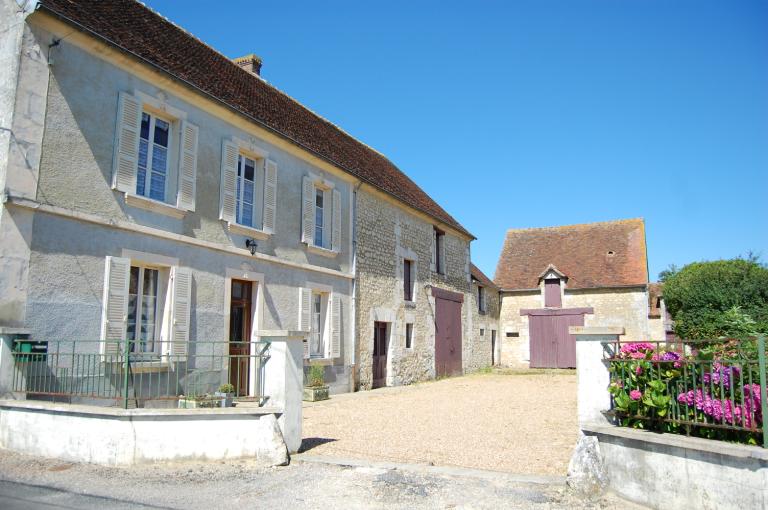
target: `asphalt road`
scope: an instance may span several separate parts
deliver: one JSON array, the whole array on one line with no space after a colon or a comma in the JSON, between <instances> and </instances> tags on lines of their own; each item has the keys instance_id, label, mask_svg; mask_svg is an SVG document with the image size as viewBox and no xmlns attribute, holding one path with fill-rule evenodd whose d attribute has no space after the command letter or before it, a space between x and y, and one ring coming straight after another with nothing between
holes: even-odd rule
<instances>
[{"instance_id":1,"label":"asphalt road","mask_svg":"<svg viewBox=\"0 0 768 510\"><path fill-rule=\"evenodd\" d=\"M86 495L44 486L0 480L0 507L4 510L62 509L85 510L102 510L106 508L119 510L160 508L103 497Z\"/></svg>"}]
</instances>

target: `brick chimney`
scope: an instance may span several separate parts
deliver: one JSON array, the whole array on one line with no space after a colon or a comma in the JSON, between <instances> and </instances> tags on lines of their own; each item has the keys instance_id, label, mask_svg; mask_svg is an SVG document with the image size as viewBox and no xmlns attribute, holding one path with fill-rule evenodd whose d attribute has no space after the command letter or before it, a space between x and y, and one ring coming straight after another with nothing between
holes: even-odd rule
<instances>
[{"instance_id":1,"label":"brick chimney","mask_svg":"<svg viewBox=\"0 0 768 510\"><path fill-rule=\"evenodd\" d=\"M255 75L260 76L260 72L262 64L261 58L254 54L249 54L244 56L233 59L233 62L240 66L242 68L251 73Z\"/></svg>"}]
</instances>

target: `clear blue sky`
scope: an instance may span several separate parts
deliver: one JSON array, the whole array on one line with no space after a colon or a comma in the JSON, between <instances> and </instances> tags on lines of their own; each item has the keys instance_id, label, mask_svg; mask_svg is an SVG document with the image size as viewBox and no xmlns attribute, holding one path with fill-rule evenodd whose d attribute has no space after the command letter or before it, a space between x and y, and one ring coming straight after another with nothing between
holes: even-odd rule
<instances>
[{"instance_id":1,"label":"clear blue sky","mask_svg":"<svg viewBox=\"0 0 768 510\"><path fill-rule=\"evenodd\" d=\"M651 279L669 264L730 257L753 251L768 256L768 2L732 0L543 0L492 2L362 1L276 1L178 2L151 0L147 4L229 57L255 52L264 59L262 74L271 83L391 159L479 239L472 244L473 261L492 278L506 229L645 217Z\"/></svg>"}]
</instances>

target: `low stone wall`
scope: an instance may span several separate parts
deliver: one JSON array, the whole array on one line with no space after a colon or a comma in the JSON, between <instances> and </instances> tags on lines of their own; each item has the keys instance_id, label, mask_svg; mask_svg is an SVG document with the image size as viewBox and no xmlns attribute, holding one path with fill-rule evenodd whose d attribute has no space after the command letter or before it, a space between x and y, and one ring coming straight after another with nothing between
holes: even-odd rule
<instances>
[{"instance_id":1,"label":"low stone wall","mask_svg":"<svg viewBox=\"0 0 768 510\"><path fill-rule=\"evenodd\" d=\"M288 463L288 452L278 422L279 410L271 408L177 409L122 409L40 402L2 400L0 404L0 446L23 453L72 461L108 465L127 465L158 461L187 460L214 460L246 457L257 458L269 466Z\"/></svg>"},{"instance_id":2,"label":"low stone wall","mask_svg":"<svg viewBox=\"0 0 768 510\"><path fill-rule=\"evenodd\" d=\"M768 449L699 438L651 432L612 425L602 412L610 409L609 374L607 363L603 359L604 354L625 331L620 327L570 327L570 333L576 337L579 427L583 435L574 453L568 473L569 487L592 496L606 486L624 498L653 508L664 509L768 509Z\"/></svg>"},{"instance_id":3,"label":"low stone wall","mask_svg":"<svg viewBox=\"0 0 768 510\"><path fill-rule=\"evenodd\" d=\"M664 509L714 508L721 509L768 509L768 450L759 447L734 444L711 440L651 432L613 426L583 426L582 431L587 435L597 437L600 453L610 488L622 497L653 508Z\"/></svg>"}]
</instances>

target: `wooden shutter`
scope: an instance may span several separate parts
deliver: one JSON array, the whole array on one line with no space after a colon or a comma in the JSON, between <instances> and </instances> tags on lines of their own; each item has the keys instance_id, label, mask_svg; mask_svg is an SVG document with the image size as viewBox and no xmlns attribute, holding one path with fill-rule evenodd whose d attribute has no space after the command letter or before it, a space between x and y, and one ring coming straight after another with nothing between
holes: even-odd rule
<instances>
[{"instance_id":1,"label":"wooden shutter","mask_svg":"<svg viewBox=\"0 0 768 510\"><path fill-rule=\"evenodd\" d=\"M121 342L125 340L126 334L129 296L130 259L106 256L102 312L101 339L101 350L102 354L114 356L122 352Z\"/></svg>"},{"instance_id":2,"label":"wooden shutter","mask_svg":"<svg viewBox=\"0 0 768 510\"><path fill-rule=\"evenodd\" d=\"M112 188L129 193L136 193L136 178L138 159L138 153L142 112L142 104L136 97L124 92L119 92L116 133L114 146L113 175Z\"/></svg>"},{"instance_id":3,"label":"wooden shutter","mask_svg":"<svg viewBox=\"0 0 768 510\"><path fill-rule=\"evenodd\" d=\"M308 288L299 288L299 306L298 329L301 331L309 333L311 328L311 317L312 291ZM309 342L309 338L306 338L304 342L304 358L307 359L310 357Z\"/></svg>"},{"instance_id":4,"label":"wooden shutter","mask_svg":"<svg viewBox=\"0 0 768 510\"><path fill-rule=\"evenodd\" d=\"M275 230L276 220L276 205L277 183L277 163L271 160L265 159L264 199L263 216L263 230L268 233L272 234Z\"/></svg>"},{"instance_id":5,"label":"wooden shutter","mask_svg":"<svg viewBox=\"0 0 768 510\"><path fill-rule=\"evenodd\" d=\"M437 238L437 232L433 227L432 234L431 251L431 255L430 270L434 272L436 269L436 254L437 244L436 240Z\"/></svg>"},{"instance_id":6,"label":"wooden shutter","mask_svg":"<svg viewBox=\"0 0 768 510\"><path fill-rule=\"evenodd\" d=\"M196 187L197 150L198 142L198 127L191 123L183 119L180 124L180 148L179 171L178 207L191 211L195 211Z\"/></svg>"},{"instance_id":7,"label":"wooden shutter","mask_svg":"<svg viewBox=\"0 0 768 510\"><path fill-rule=\"evenodd\" d=\"M440 274L447 274L445 262L445 234L441 234L437 236L437 247L438 267Z\"/></svg>"},{"instance_id":8,"label":"wooden shutter","mask_svg":"<svg viewBox=\"0 0 768 510\"><path fill-rule=\"evenodd\" d=\"M333 294L331 296L331 331L330 354L331 359L340 357L341 331L341 301L340 296Z\"/></svg>"},{"instance_id":9,"label":"wooden shutter","mask_svg":"<svg viewBox=\"0 0 768 510\"><path fill-rule=\"evenodd\" d=\"M236 192L237 170L239 150L237 145L228 140L223 140L222 147L221 177L220 188L220 219L224 220L230 223L235 223L236 219L235 208L236 210Z\"/></svg>"},{"instance_id":10,"label":"wooden shutter","mask_svg":"<svg viewBox=\"0 0 768 510\"><path fill-rule=\"evenodd\" d=\"M170 353L174 361L184 361L187 355L189 338L191 298L192 276L190 269L181 267L173 267L171 271L172 287L173 296L172 305L172 321Z\"/></svg>"},{"instance_id":11,"label":"wooden shutter","mask_svg":"<svg viewBox=\"0 0 768 510\"><path fill-rule=\"evenodd\" d=\"M302 237L301 241L309 245L314 245L315 213L315 190L313 180L309 177L304 175L302 183Z\"/></svg>"},{"instance_id":12,"label":"wooden shutter","mask_svg":"<svg viewBox=\"0 0 768 510\"><path fill-rule=\"evenodd\" d=\"M332 236L331 249L336 252L340 252L341 248L341 193L335 189L332 192Z\"/></svg>"}]
</instances>

